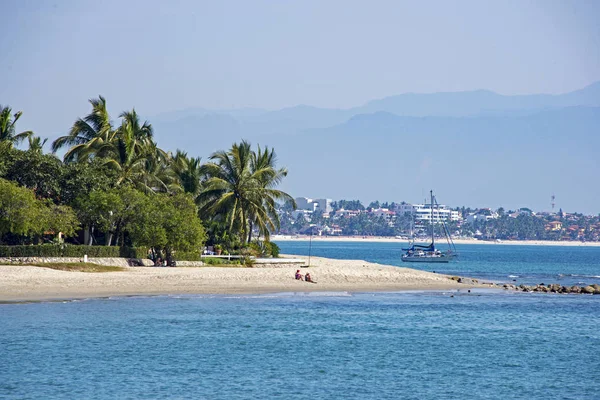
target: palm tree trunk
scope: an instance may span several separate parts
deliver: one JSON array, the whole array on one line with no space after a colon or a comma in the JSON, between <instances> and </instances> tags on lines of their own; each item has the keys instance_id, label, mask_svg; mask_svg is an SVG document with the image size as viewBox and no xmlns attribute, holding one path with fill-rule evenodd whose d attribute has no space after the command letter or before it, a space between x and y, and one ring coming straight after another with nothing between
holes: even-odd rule
<instances>
[{"instance_id":1,"label":"palm tree trunk","mask_svg":"<svg viewBox=\"0 0 600 400\"><path fill-rule=\"evenodd\" d=\"M87 245L90 241L90 226L86 224L85 226L84 224L84 244L86 244Z\"/></svg>"},{"instance_id":2,"label":"palm tree trunk","mask_svg":"<svg viewBox=\"0 0 600 400\"><path fill-rule=\"evenodd\" d=\"M247 222L245 213L243 207L241 207L241 211L242 219L241 217L242 223L242 228L241 226L242 232L242 238L244 238L245 240L246 236L247 232L246 233L247 226Z\"/></svg>"},{"instance_id":3,"label":"palm tree trunk","mask_svg":"<svg viewBox=\"0 0 600 400\"><path fill-rule=\"evenodd\" d=\"M251 243L252 236L253 224L251 220L249 224L248 242L249 243Z\"/></svg>"},{"instance_id":4,"label":"palm tree trunk","mask_svg":"<svg viewBox=\"0 0 600 400\"><path fill-rule=\"evenodd\" d=\"M93 238L94 226L92 225L93 226L88 226L89 232L89 242L88 240L87 245L91 246L93 243Z\"/></svg>"}]
</instances>

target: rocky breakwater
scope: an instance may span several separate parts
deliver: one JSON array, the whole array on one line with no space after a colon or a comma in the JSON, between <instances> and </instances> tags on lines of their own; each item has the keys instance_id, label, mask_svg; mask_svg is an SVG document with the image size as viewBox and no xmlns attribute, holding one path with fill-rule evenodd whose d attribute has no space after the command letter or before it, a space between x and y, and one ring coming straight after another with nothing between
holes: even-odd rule
<instances>
[{"instance_id":1,"label":"rocky breakwater","mask_svg":"<svg viewBox=\"0 0 600 400\"><path fill-rule=\"evenodd\" d=\"M507 290L512 290L524 292L532 292L555 293L589 294L593 294L600 295L600 285L596 284L585 286L565 286L557 284L550 284L546 285L543 283L536 285L522 285L504 284L503 288Z\"/></svg>"}]
</instances>

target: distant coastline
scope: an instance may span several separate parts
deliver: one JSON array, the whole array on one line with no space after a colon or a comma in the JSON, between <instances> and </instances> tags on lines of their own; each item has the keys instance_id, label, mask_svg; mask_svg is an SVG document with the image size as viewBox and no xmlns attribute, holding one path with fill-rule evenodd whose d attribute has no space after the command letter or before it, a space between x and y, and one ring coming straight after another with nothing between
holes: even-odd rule
<instances>
[{"instance_id":1,"label":"distant coastline","mask_svg":"<svg viewBox=\"0 0 600 400\"><path fill-rule=\"evenodd\" d=\"M312 236L312 240L309 235L272 235L271 240L275 242L280 241L306 241L310 240L317 241L357 242L382 242L407 243L409 240L393 237L359 236ZM525 245L548 246L592 247L600 247L600 242L563 241L524 240L522 241L507 240L491 241L472 239L453 239L454 243L459 244L483 244L506 245Z\"/></svg>"}]
</instances>

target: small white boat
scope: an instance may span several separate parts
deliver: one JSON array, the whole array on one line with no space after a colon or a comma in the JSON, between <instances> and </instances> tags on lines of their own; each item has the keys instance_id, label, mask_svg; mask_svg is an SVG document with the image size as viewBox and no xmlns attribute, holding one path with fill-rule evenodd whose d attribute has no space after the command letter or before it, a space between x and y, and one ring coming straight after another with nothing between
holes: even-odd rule
<instances>
[{"instance_id":1,"label":"small white boat","mask_svg":"<svg viewBox=\"0 0 600 400\"><path fill-rule=\"evenodd\" d=\"M433 191L430 191L431 199L431 243L422 245L415 244L413 239L408 248L403 249L404 252L401 257L403 262L414 262L437 263L447 263L458 256L455 248L446 226L442 219L443 230L448 242L448 250L442 251L435 247L434 226L434 219L433 214L434 206L437 202L434 203Z\"/></svg>"}]
</instances>

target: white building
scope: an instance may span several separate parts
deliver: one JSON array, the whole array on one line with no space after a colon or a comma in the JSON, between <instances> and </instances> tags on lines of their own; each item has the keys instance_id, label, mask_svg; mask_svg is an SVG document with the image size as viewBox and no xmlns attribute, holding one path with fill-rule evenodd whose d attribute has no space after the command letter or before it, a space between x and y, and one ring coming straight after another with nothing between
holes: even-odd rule
<instances>
[{"instance_id":1,"label":"white building","mask_svg":"<svg viewBox=\"0 0 600 400\"><path fill-rule=\"evenodd\" d=\"M312 212L308 210L293 210L291 214L293 219L296 220L297 220L299 216L303 216L301 217L305 220L310 220L310 218L312 214Z\"/></svg>"},{"instance_id":2,"label":"white building","mask_svg":"<svg viewBox=\"0 0 600 400\"><path fill-rule=\"evenodd\" d=\"M303 210L314 211L314 208L313 199L304 197L296 197L295 200L297 206L297 210Z\"/></svg>"},{"instance_id":3,"label":"white building","mask_svg":"<svg viewBox=\"0 0 600 400\"><path fill-rule=\"evenodd\" d=\"M314 199L303 197L297 197L295 199L298 210L307 210L313 212L318 210L322 210L324 215L329 214L332 210L331 204L333 200L329 199Z\"/></svg>"},{"instance_id":4,"label":"white building","mask_svg":"<svg viewBox=\"0 0 600 400\"><path fill-rule=\"evenodd\" d=\"M467 217L465 221L467 223L472 224L476 221L487 221L492 219L496 219L499 217L498 213L488 208L483 208L485 209L480 209L473 213L470 213Z\"/></svg>"},{"instance_id":5,"label":"white building","mask_svg":"<svg viewBox=\"0 0 600 400\"><path fill-rule=\"evenodd\" d=\"M415 223L435 223L461 221L460 212L447 208L445 205L435 205L432 212L432 208L431 204L399 204L396 209L399 216L404 215L408 213L414 216Z\"/></svg>"},{"instance_id":6,"label":"white building","mask_svg":"<svg viewBox=\"0 0 600 400\"><path fill-rule=\"evenodd\" d=\"M332 199L315 199L314 201L313 199L313 204L316 203L318 208L315 209L322 210L324 214L329 214L332 210L332 205L331 207Z\"/></svg>"}]
</instances>

